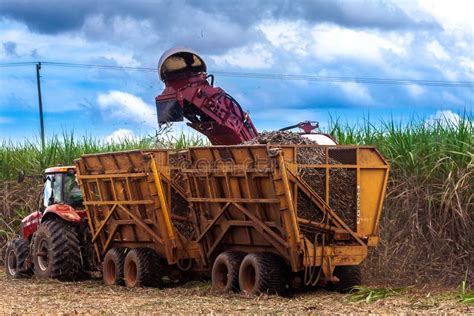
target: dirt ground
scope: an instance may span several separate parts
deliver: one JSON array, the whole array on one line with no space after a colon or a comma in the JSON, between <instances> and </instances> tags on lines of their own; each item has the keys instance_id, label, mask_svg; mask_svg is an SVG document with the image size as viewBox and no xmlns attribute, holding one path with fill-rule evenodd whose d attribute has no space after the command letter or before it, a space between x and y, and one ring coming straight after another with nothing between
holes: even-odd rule
<instances>
[{"instance_id":1,"label":"dirt ground","mask_svg":"<svg viewBox=\"0 0 474 316\"><path fill-rule=\"evenodd\" d=\"M372 303L350 302L350 295L337 294L324 291L318 291L295 294L290 297L264 296L258 297L247 297L238 294L220 295L211 292L209 283L193 282L177 288L157 289L129 289L121 287L109 287L102 285L100 280L85 281L74 283L65 283L49 280L6 280L3 270L0 270L0 314L86 313L199 313L286 313L314 313L318 314L331 313L425 313L474 313L474 306L458 303L454 292L446 290L410 290L401 296L387 298Z\"/></svg>"}]
</instances>

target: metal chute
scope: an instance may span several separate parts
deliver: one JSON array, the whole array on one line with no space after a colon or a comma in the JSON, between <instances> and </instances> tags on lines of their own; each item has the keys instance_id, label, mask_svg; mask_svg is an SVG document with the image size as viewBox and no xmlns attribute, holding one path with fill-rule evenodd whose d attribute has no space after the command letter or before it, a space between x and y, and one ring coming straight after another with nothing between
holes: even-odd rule
<instances>
[{"instance_id":1,"label":"metal chute","mask_svg":"<svg viewBox=\"0 0 474 316\"><path fill-rule=\"evenodd\" d=\"M168 80L173 79L177 77L181 77L186 74L192 73L196 73L207 72L207 67L204 61L196 52L189 48L183 47L174 47L164 52L159 61L158 66L158 71L160 80L164 82Z\"/></svg>"}]
</instances>

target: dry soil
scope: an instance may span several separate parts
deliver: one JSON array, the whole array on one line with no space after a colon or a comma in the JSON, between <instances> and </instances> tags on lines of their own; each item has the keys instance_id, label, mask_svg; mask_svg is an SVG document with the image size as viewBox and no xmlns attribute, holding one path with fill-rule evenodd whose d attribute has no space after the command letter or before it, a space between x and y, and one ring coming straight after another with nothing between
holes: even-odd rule
<instances>
[{"instance_id":1,"label":"dry soil","mask_svg":"<svg viewBox=\"0 0 474 316\"><path fill-rule=\"evenodd\" d=\"M440 289L428 289L411 290L401 296L387 298L371 303L349 301L350 296L322 291L317 291L295 294L291 297L264 296L256 297L247 297L239 294L225 295L212 293L209 283L189 283L181 287L162 289L129 289L122 287L110 287L102 285L100 280L85 281L73 283L66 283L50 280L6 280L3 270L0 270L0 314L11 313L20 314L95 313L202 313L207 314L216 313L220 314L239 313L311 313L315 314L354 313L375 313L379 314L408 313L455 313L474 314L474 306L458 303L454 292Z\"/></svg>"}]
</instances>

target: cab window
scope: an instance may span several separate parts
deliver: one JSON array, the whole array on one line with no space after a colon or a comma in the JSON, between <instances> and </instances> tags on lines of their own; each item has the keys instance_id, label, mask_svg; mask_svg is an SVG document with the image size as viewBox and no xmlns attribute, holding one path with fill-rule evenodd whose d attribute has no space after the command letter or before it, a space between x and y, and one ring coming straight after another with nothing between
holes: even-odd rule
<instances>
[{"instance_id":1,"label":"cab window","mask_svg":"<svg viewBox=\"0 0 474 316\"><path fill-rule=\"evenodd\" d=\"M62 187L63 183L63 178L62 174L55 174L53 178L53 182L52 184L54 203L52 204L55 204L59 203L63 201Z\"/></svg>"},{"instance_id":2,"label":"cab window","mask_svg":"<svg viewBox=\"0 0 474 316\"><path fill-rule=\"evenodd\" d=\"M63 198L62 189L63 178L62 174L48 174L44 187L44 196L43 201L44 207L48 207L49 205L56 204L61 202Z\"/></svg>"},{"instance_id":3,"label":"cab window","mask_svg":"<svg viewBox=\"0 0 474 316\"><path fill-rule=\"evenodd\" d=\"M44 186L43 203L43 204L45 208L49 206L50 204L50 200L52 192L52 176L47 176Z\"/></svg>"},{"instance_id":4,"label":"cab window","mask_svg":"<svg viewBox=\"0 0 474 316\"><path fill-rule=\"evenodd\" d=\"M65 175L64 182L64 201L65 203L74 207L82 206L82 193L79 186L77 182L74 174L69 174L69 173Z\"/></svg>"}]
</instances>

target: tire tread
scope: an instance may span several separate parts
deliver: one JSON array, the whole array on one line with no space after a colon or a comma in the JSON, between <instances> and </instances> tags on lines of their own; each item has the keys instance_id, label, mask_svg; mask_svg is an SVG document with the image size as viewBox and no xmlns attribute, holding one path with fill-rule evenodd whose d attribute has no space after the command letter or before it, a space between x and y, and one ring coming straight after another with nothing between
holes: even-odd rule
<instances>
[{"instance_id":1,"label":"tire tread","mask_svg":"<svg viewBox=\"0 0 474 316\"><path fill-rule=\"evenodd\" d=\"M75 228L59 219L52 219L41 224L37 232L37 234L45 234L50 237L49 260L52 260L51 264L51 268L48 276L44 275L37 266L35 269L36 274L40 277L48 277L63 280L74 280L78 278L79 274L82 269L80 243ZM34 242L38 242L38 235L37 235Z\"/></svg>"}]
</instances>

